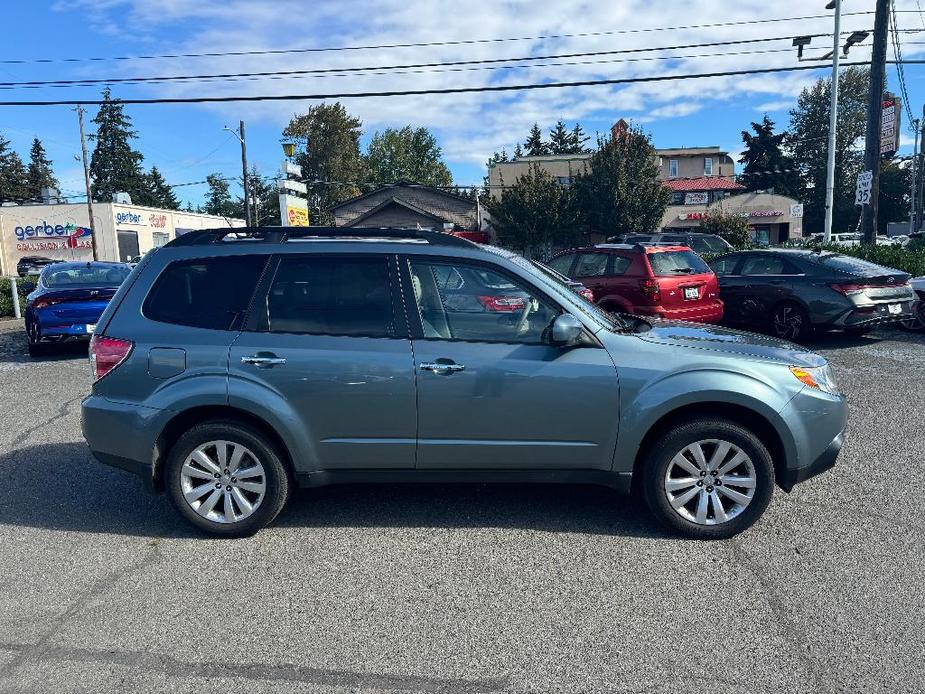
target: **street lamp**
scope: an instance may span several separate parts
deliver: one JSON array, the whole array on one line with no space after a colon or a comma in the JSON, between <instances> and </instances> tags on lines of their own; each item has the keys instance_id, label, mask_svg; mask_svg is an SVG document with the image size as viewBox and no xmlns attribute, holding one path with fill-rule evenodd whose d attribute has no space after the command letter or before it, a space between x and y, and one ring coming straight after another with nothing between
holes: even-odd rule
<instances>
[{"instance_id":1,"label":"street lamp","mask_svg":"<svg viewBox=\"0 0 925 694\"><path fill-rule=\"evenodd\" d=\"M245 206L246 226L251 227L251 208L250 191L248 171L246 151L245 128L245 124L242 119L239 124L239 132L225 125L222 129L235 135L241 144L242 168Z\"/></svg>"},{"instance_id":2,"label":"street lamp","mask_svg":"<svg viewBox=\"0 0 925 694\"><path fill-rule=\"evenodd\" d=\"M285 155L287 158L291 158L294 156L296 148L296 143L292 141L287 140L280 142Z\"/></svg>"}]
</instances>

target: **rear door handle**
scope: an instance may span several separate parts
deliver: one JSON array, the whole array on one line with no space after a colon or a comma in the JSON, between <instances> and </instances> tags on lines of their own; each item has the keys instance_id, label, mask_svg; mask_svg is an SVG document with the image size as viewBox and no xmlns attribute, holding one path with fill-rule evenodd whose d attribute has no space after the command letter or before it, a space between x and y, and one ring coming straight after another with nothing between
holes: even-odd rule
<instances>
[{"instance_id":1,"label":"rear door handle","mask_svg":"<svg viewBox=\"0 0 925 694\"><path fill-rule=\"evenodd\" d=\"M435 362L433 363L424 363L419 366L422 371L430 371L438 374L445 375L465 370L465 366L460 364Z\"/></svg>"},{"instance_id":2,"label":"rear door handle","mask_svg":"<svg viewBox=\"0 0 925 694\"><path fill-rule=\"evenodd\" d=\"M249 364L257 366L261 368L269 368L280 365L285 365L287 361L285 358L276 357L275 355L266 355L257 353L259 354L248 356L242 356L240 361L244 364Z\"/></svg>"}]
</instances>

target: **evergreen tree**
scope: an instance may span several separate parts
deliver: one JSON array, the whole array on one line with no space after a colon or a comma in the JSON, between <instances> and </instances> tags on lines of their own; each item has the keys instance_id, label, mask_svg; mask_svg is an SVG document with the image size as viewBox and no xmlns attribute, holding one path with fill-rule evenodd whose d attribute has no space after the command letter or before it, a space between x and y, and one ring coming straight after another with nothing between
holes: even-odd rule
<instances>
[{"instance_id":1,"label":"evergreen tree","mask_svg":"<svg viewBox=\"0 0 925 694\"><path fill-rule=\"evenodd\" d=\"M313 223L330 224L334 222L330 210L333 205L360 194L361 190L356 183L364 181L366 175L364 161L360 153L361 120L350 115L341 103L323 104L310 107L305 114L294 117L284 131L284 135L298 141L298 151L294 160L302 167L303 177L309 181L318 180L325 184L308 184L308 194L310 209L319 211Z\"/></svg>"},{"instance_id":2,"label":"evergreen tree","mask_svg":"<svg viewBox=\"0 0 925 694\"><path fill-rule=\"evenodd\" d=\"M238 205L232 200L229 188L229 183L218 173L207 175L206 179L208 187L208 192L204 208L204 212L207 214L226 217L233 217L237 215L238 211Z\"/></svg>"},{"instance_id":3,"label":"evergreen tree","mask_svg":"<svg viewBox=\"0 0 925 694\"><path fill-rule=\"evenodd\" d=\"M156 166L152 166L151 170L146 177L146 194L147 199L144 204L155 207L171 210L175 210L179 209L180 204L172 188L169 186Z\"/></svg>"},{"instance_id":4,"label":"evergreen tree","mask_svg":"<svg viewBox=\"0 0 925 694\"><path fill-rule=\"evenodd\" d=\"M27 173L29 198L36 200L41 199L42 188L58 188L59 184L52 170L52 165L39 138L34 138L30 151L30 160Z\"/></svg>"},{"instance_id":5,"label":"evergreen tree","mask_svg":"<svg viewBox=\"0 0 925 694\"><path fill-rule=\"evenodd\" d=\"M103 92L103 103L93 121L96 125L96 132L88 137L96 143L91 158L90 170L91 180L91 193L94 199L101 201L111 201L115 192L128 192L134 201L147 200L147 180L142 168L143 155L132 148L131 141L138 135L132 128L131 118L125 115L122 104L117 100L112 99L110 91L107 87Z\"/></svg>"},{"instance_id":6,"label":"evergreen tree","mask_svg":"<svg viewBox=\"0 0 925 694\"><path fill-rule=\"evenodd\" d=\"M738 162L745 165L740 177L747 190L752 191L773 189L775 193L798 198L802 197L802 187L798 171L793 160L783 152L782 146L787 135L785 132L774 134L774 122L765 114L760 124L752 121L751 125L754 135L747 131L741 133L745 148Z\"/></svg>"},{"instance_id":7,"label":"evergreen tree","mask_svg":"<svg viewBox=\"0 0 925 694\"><path fill-rule=\"evenodd\" d=\"M442 151L433 135L427 128L406 126L398 130L388 128L383 133L376 132L369 144L365 160L369 180L380 185L403 181L438 187L449 186L452 182L452 174L442 159Z\"/></svg>"},{"instance_id":8,"label":"evergreen tree","mask_svg":"<svg viewBox=\"0 0 925 694\"><path fill-rule=\"evenodd\" d=\"M560 119L552 130L550 130L550 138L548 146L549 152L554 155L563 154L568 154L573 152L572 136L571 132L567 129L564 122Z\"/></svg>"},{"instance_id":9,"label":"evergreen tree","mask_svg":"<svg viewBox=\"0 0 925 694\"><path fill-rule=\"evenodd\" d=\"M790 111L790 132L785 141L792 158L800 167L804 193L802 199L805 205L803 222L804 234L822 230L824 222L827 160L827 149L831 80L823 78L801 92L796 107ZM858 218L858 211L854 204L856 178L862 166L863 152L856 144L864 135L870 72L866 67L848 67L840 75L835 161L835 189L833 215L833 231L846 231L854 228Z\"/></svg>"},{"instance_id":10,"label":"evergreen tree","mask_svg":"<svg viewBox=\"0 0 925 694\"><path fill-rule=\"evenodd\" d=\"M499 152L495 151L489 158L486 163L486 168L488 172L498 163L502 162L506 162L510 160L508 155L505 149L503 149ZM483 185L486 192L489 190L490 180L490 174L487 172L483 179Z\"/></svg>"},{"instance_id":11,"label":"evergreen tree","mask_svg":"<svg viewBox=\"0 0 925 694\"><path fill-rule=\"evenodd\" d=\"M517 159L523 156L523 151L522 147L520 143L517 143L515 147L514 153L513 155L514 159Z\"/></svg>"},{"instance_id":12,"label":"evergreen tree","mask_svg":"<svg viewBox=\"0 0 925 694\"><path fill-rule=\"evenodd\" d=\"M27 172L19 155L10 148L10 142L0 135L0 202L22 202L30 200Z\"/></svg>"},{"instance_id":13,"label":"evergreen tree","mask_svg":"<svg viewBox=\"0 0 925 694\"><path fill-rule=\"evenodd\" d=\"M598 150L590 158L588 171L576 177L573 186L585 220L591 229L607 236L623 233L650 233L658 228L670 199L670 193L659 178L658 158L648 136L637 129L630 129L622 137L599 139Z\"/></svg>"},{"instance_id":14,"label":"evergreen tree","mask_svg":"<svg viewBox=\"0 0 925 694\"><path fill-rule=\"evenodd\" d=\"M582 126L577 122L570 134L570 144L571 148L569 153L585 153L590 151L585 143L590 140L590 136L584 133Z\"/></svg>"},{"instance_id":15,"label":"evergreen tree","mask_svg":"<svg viewBox=\"0 0 925 694\"><path fill-rule=\"evenodd\" d=\"M251 188L252 211L257 226L281 226L281 221L279 203L279 191L273 180L269 182L260 175L255 165L250 170L249 181Z\"/></svg>"},{"instance_id":16,"label":"evergreen tree","mask_svg":"<svg viewBox=\"0 0 925 694\"><path fill-rule=\"evenodd\" d=\"M542 133L537 123L534 123L524 144L524 149L527 156L540 156L550 154L548 144L543 141L542 137Z\"/></svg>"}]
</instances>

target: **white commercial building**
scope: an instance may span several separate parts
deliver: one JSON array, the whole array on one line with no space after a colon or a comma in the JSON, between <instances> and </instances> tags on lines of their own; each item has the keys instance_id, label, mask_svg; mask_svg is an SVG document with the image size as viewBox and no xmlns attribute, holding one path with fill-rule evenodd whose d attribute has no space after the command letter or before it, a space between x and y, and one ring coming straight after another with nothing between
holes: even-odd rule
<instances>
[{"instance_id":1,"label":"white commercial building","mask_svg":"<svg viewBox=\"0 0 925 694\"><path fill-rule=\"evenodd\" d=\"M25 256L37 256L63 260L92 260L92 251L88 208L86 203L0 206L0 275L15 275L18 261ZM189 231L202 229L245 226L244 220L204 214L168 210L121 203L94 203L93 208L98 256L99 260L126 261Z\"/></svg>"}]
</instances>

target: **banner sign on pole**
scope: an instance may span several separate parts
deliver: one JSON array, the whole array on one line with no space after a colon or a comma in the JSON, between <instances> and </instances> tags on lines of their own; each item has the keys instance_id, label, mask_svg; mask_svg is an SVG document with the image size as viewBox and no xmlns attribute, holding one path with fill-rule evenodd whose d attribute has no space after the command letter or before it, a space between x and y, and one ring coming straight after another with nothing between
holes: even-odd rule
<instances>
[{"instance_id":1,"label":"banner sign on pole","mask_svg":"<svg viewBox=\"0 0 925 694\"><path fill-rule=\"evenodd\" d=\"M310 226L308 207L308 203L306 199L283 193L279 195L279 200L282 226Z\"/></svg>"}]
</instances>

